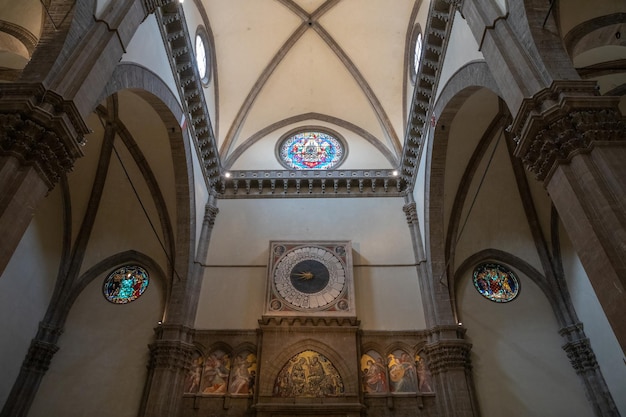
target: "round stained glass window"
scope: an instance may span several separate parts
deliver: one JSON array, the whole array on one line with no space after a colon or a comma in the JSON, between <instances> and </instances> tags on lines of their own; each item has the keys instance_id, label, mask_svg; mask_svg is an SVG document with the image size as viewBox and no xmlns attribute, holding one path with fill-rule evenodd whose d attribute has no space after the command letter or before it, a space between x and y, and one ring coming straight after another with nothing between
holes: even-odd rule
<instances>
[{"instance_id":1,"label":"round stained glass window","mask_svg":"<svg viewBox=\"0 0 626 417\"><path fill-rule=\"evenodd\" d=\"M103 288L103 292L107 300L116 304L125 304L134 301L143 294L149 283L149 277L147 271L141 267L137 266L124 266L114 271L108 275L104 282Z\"/></svg>"},{"instance_id":2,"label":"round stained glass window","mask_svg":"<svg viewBox=\"0 0 626 417\"><path fill-rule=\"evenodd\" d=\"M473 282L475 287L480 294L491 301L502 303L511 301L518 295L519 289L519 281L513 272L507 268L499 264L491 263L484 263L476 267L473 276Z\"/></svg>"},{"instance_id":3,"label":"round stained glass window","mask_svg":"<svg viewBox=\"0 0 626 417\"><path fill-rule=\"evenodd\" d=\"M308 170L325 170L336 168L343 160L346 153L346 149L343 143L336 136L324 131L316 130L307 130L289 134L279 142L278 155L280 161L287 169Z\"/></svg>"}]
</instances>

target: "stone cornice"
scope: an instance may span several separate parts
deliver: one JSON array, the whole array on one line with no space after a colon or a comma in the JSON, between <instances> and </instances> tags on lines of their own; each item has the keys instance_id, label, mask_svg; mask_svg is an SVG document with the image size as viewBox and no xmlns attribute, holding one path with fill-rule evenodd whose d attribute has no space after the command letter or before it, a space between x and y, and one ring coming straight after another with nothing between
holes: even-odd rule
<instances>
[{"instance_id":1,"label":"stone cornice","mask_svg":"<svg viewBox=\"0 0 626 417\"><path fill-rule=\"evenodd\" d=\"M402 196L406 190L406 184L390 170L363 171L353 170L335 170L333 171L232 171L229 178L223 177L219 183L220 198L232 199L236 198L325 197L332 197L336 196L347 197L375 196L382 197L393 197Z\"/></svg>"},{"instance_id":2,"label":"stone cornice","mask_svg":"<svg viewBox=\"0 0 626 417\"><path fill-rule=\"evenodd\" d=\"M33 164L49 188L53 188L58 181L61 175L72 170L75 160L83 155L81 147L85 143L84 136L89 131L73 102L66 100L55 92L46 89L40 84L13 83L0 85L0 153L17 157L24 165Z\"/></svg>"},{"instance_id":3,"label":"stone cornice","mask_svg":"<svg viewBox=\"0 0 626 417\"><path fill-rule=\"evenodd\" d=\"M419 69L417 74L409 116L400 168L400 174L403 181L407 183L407 188L412 189L417 174L421 153L425 140L424 135L428 132L427 123L431 123L431 110L434 99L444 57L455 11L461 6L462 1L454 0L433 0L431 4L423 39L424 45Z\"/></svg>"},{"instance_id":4,"label":"stone cornice","mask_svg":"<svg viewBox=\"0 0 626 417\"><path fill-rule=\"evenodd\" d=\"M624 140L626 136L626 126L618 108L619 98L598 96L595 87L595 81L556 81L548 88L541 91L530 98L524 100L516 117L510 128L517 143L515 156L521 158L528 169L533 172L539 181L549 181L552 173L559 163L566 163L576 154L590 150L594 142Z\"/></svg>"}]
</instances>

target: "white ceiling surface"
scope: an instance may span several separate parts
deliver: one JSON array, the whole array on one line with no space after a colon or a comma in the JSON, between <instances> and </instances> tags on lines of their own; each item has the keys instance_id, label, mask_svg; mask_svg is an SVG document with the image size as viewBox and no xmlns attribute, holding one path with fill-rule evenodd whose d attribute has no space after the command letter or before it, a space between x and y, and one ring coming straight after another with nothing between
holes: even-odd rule
<instances>
[{"instance_id":1,"label":"white ceiling surface","mask_svg":"<svg viewBox=\"0 0 626 417\"><path fill-rule=\"evenodd\" d=\"M202 0L214 38L218 81L219 126L214 126L223 160L261 130L295 116L313 113L313 120L321 121L329 117L358 126L374 137L397 156L404 137L404 116L402 112L402 99L407 32L415 0L328 0ZM306 22L309 15L317 16L310 27ZM290 42L294 33L299 33L294 42ZM315 13L323 5L324 14ZM422 7L428 7L429 2L423 1Z\"/></svg>"}]
</instances>

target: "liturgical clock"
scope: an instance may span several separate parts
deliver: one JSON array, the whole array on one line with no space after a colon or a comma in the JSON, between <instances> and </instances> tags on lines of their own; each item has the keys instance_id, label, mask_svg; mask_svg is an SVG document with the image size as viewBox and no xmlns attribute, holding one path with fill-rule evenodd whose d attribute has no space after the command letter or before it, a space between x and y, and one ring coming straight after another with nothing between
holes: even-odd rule
<instances>
[{"instance_id":1,"label":"liturgical clock","mask_svg":"<svg viewBox=\"0 0 626 417\"><path fill-rule=\"evenodd\" d=\"M274 315L314 314L325 315L354 315L354 304L351 251L350 241L324 242L279 242L275 241L270 243L270 259L268 271L268 296L265 314Z\"/></svg>"}]
</instances>

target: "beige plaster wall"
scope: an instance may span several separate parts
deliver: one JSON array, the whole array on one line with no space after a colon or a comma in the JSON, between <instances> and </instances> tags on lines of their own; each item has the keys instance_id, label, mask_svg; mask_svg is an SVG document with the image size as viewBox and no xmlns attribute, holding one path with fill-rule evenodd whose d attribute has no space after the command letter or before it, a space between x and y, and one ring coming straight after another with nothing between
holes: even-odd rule
<instances>
[{"instance_id":1,"label":"beige plaster wall","mask_svg":"<svg viewBox=\"0 0 626 417\"><path fill-rule=\"evenodd\" d=\"M153 329L161 318L163 307L163 285L153 272L151 281L143 295L135 301L124 305L112 304L105 299L102 293L103 276L95 279L85 288L72 307L65 326L65 330L59 341L59 350L42 382L28 417L49 417L52 409L57 416L130 417L137 416L147 372L149 353L147 346L153 339Z\"/></svg>"},{"instance_id":2,"label":"beige plaster wall","mask_svg":"<svg viewBox=\"0 0 626 417\"><path fill-rule=\"evenodd\" d=\"M481 296L474 288L471 277L472 271L467 271L463 276L457 292L461 321L466 328L469 341L473 344L472 351L473 376L482 417L527 417L536 416L567 417L571 416L584 417L595 415L586 399L582 385L561 347L563 340L558 333L559 328L549 303L541 291L530 279L518 273L520 281L520 293L516 299L506 304L494 303Z\"/></svg>"},{"instance_id":3,"label":"beige plaster wall","mask_svg":"<svg viewBox=\"0 0 626 417\"><path fill-rule=\"evenodd\" d=\"M31 223L25 233L4 272L0 277L0 318L0 333L2 337L0 344L0 404L4 404L18 375L32 338L36 335L39 322L43 319L55 285L61 250L62 236L61 192L56 189L40 204Z\"/></svg>"},{"instance_id":4,"label":"beige plaster wall","mask_svg":"<svg viewBox=\"0 0 626 417\"><path fill-rule=\"evenodd\" d=\"M392 330L424 328L425 322L409 231L402 208L404 203L402 199L383 198L353 199L337 199L223 200L218 203L220 209L212 236L195 326L200 329L228 328L251 329L258 327L257 320L261 317L266 291L269 240L352 240L357 311L363 329Z\"/></svg>"},{"instance_id":5,"label":"beige plaster wall","mask_svg":"<svg viewBox=\"0 0 626 417\"><path fill-rule=\"evenodd\" d=\"M155 15L151 13L142 23L138 28L130 42L125 53L122 57L122 62L132 62L147 68L158 76L170 89L180 103L180 99L172 71L169 65L169 61L162 40Z\"/></svg>"},{"instance_id":6,"label":"beige plaster wall","mask_svg":"<svg viewBox=\"0 0 626 417\"><path fill-rule=\"evenodd\" d=\"M436 99L444 87L453 74L466 64L473 61L485 60L474 37L466 21L459 12L455 12L452 30L448 41L448 45L437 89Z\"/></svg>"}]
</instances>

